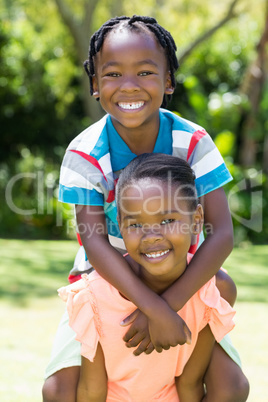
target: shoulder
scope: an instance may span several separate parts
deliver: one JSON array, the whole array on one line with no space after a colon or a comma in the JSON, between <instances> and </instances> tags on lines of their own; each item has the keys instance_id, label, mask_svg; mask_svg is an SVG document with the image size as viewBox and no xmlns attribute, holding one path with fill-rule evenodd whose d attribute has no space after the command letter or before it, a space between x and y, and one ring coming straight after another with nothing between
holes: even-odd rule
<instances>
[{"instance_id":1,"label":"shoulder","mask_svg":"<svg viewBox=\"0 0 268 402\"><path fill-rule=\"evenodd\" d=\"M94 288L103 288L107 287L108 283L107 281L100 276L97 272L97 271L94 270L88 274L82 274L81 279L81 280L83 283L83 288L93 289Z\"/></svg>"},{"instance_id":2,"label":"shoulder","mask_svg":"<svg viewBox=\"0 0 268 402\"><path fill-rule=\"evenodd\" d=\"M106 175L112 174L112 169L110 161L110 151L107 130L107 122L110 115L105 115L104 117L81 132L78 136L73 139L67 148L61 166L61 174L65 168L69 168L67 174L75 172L80 176L85 176L88 181L91 178L90 173L101 174L101 177ZM94 172L88 172L88 168L90 165Z\"/></svg>"},{"instance_id":3,"label":"shoulder","mask_svg":"<svg viewBox=\"0 0 268 402\"><path fill-rule=\"evenodd\" d=\"M165 109L160 109L160 114L170 120L172 124L172 130L177 131L183 131L188 132L192 134L198 131L206 132L204 128L201 126L195 123L180 116L178 113L169 111Z\"/></svg>"},{"instance_id":4,"label":"shoulder","mask_svg":"<svg viewBox=\"0 0 268 402\"><path fill-rule=\"evenodd\" d=\"M66 151L81 151L87 154L95 154L99 153L105 142L108 147L108 141L106 131L106 126L109 115L105 115L104 117L99 120L95 123L91 125L84 130L72 140L68 146Z\"/></svg>"}]
</instances>

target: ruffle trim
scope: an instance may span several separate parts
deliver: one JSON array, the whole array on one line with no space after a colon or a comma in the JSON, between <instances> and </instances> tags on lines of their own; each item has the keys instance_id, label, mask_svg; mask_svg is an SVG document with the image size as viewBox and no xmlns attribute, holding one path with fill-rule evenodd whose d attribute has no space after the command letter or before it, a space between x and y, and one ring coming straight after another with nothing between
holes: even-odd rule
<instances>
[{"instance_id":1,"label":"ruffle trim","mask_svg":"<svg viewBox=\"0 0 268 402\"><path fill-rule=\"evenodd\" d=\"M91 283L88 277L88 274L83 274L82 276L82 280L84 281L90 295L89 301L91 305L92 310L94 314L94 321L96 329L100 338L101 337L103 336L102 323L100 317L97 300L94 293L92 289Z\"/></svg>"},{"instance_id":2,"label":"ruffle trim","mask_svg":"<svg viewBox=\"0 0 268 402\"><path fill-rule=\"evenodd\" d=\"M232 330L235 325L233 318L236 312L229 304L226 300L221 297L218 289L215 285L215 276L204 286L200 289L198 293L200 298L205 305L205 309L203 319L205 323L209 325L215 338L217 342L220 342L224 336Z\"/></svg>"}]
</instances>

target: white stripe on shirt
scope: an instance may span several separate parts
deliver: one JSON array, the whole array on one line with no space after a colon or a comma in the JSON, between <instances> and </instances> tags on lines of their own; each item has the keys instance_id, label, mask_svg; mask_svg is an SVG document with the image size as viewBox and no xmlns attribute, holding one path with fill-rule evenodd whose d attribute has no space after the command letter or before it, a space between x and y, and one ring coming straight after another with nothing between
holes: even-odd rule
<instances>
[{"instance_id":1,"label":"white stripe on shirt","mask_svg":"<svg viewBox=\"0 0 268 402\"><path fill-rule=\"evenodd\" d=\"M191 166L195 173L196 174L196 178L198 178L206 174L211 172L211 165L213 162L213 170L214 170L224 162L220 156L218 149L215 147L212 151L208 153L200 160L195 164Z\"/></svg>"},{"instance_id":2,"label":"white stripe on shirt","mask_svg":"<svg viewBox=\"0 0 268 402\"><path fill-rule=\"evenodd\" d=\"M70 188L74 187L78 187L85 188L90 190L95 189L100 192L100 188L99 190L96 186L93 186L91 182L87 180L86 179L86 178L75 171L66 167L62 165L61 170L61 183L62 185Z\"/></svg>"},{"instance_id":3,"label":"white stripe on shirt","mask_svg":"<svg viewBox=\"0 0 268 402\"><path fill-rule=\"evenodd\" d=\"M173 147L182 148L188 149L190 144L191 139L193 134L192 133L181 130L174 130L172 131L173 141Z\"/></svg>"}]
</instances>

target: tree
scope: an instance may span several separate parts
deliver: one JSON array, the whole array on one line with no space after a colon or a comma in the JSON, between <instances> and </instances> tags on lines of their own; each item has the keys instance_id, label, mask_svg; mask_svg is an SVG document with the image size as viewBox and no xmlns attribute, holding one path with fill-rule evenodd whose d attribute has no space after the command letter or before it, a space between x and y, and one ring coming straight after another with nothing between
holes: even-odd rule
<instances>
[{"instance_id":1,"label":"tree","mask_svg":"<svg viewBox=\"0 0 268 402\"><path fill-rule=\"evenodd\" d=\"M218 21L215 25L209 28L194 40L193 42L188 44L182 52L178 55L178 59L181 64L195 49L197 47L201 44L207 40L221 28L232 19L237 17L238 13L236 12L235 8L239 0L233 0L227 9L227 11L223 17L223 18Z\"/></svg>"},{"instance_id":2,"label":"tree","mask_svg":"<svg viewBox=\"0 0 268 402\"><path fill-rule=\"evenodd\" d=\"M266 132L266 138L264 141L264 128L261 121L261 100L262 102L265 88L267 92L268 62L268 56L267 52L268 40L268 1L266 0L266 8L263 31L260 39L256 47L256 54L255 58L249 66L242 81L240 88L240 93L244 95L248 98L248 107L241 110L241 116L240 129L238 135L238 159L242 166L247 167L255 165L258 151L258 143L261 139L265 144L264 148L263 161L264 170L268 173L268 148L267 129ZM268 98L265 103L266 115L267 120Z\"/></svg>"},{"instance_id":3,"label":"tree","mask_svg":"<svg viewBox=\"0 0 268 402\"><path fill-rule=\"evenodd\" d=\"M98 0L83 0L81 6L82 12L79 18L73 11L70 5L64 0L55 0L58 10L74 41L77 54L77 60L84 61L88 53L89 39L94 32L93 25L94 18L97 6L99 2ZM98 103L89 95L89 83L86 74L81 74L81 91L84 105L85 113L90 116L93 121L97 120L104 114ZM116 1L116 8L113 4L113 12L121 11L121 1Z\"/></svg>"}]
</instances>

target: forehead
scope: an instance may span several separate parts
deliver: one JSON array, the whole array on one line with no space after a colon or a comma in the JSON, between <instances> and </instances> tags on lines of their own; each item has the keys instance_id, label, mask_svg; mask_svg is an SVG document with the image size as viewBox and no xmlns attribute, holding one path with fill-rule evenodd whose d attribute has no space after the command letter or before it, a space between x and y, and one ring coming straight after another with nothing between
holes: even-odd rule
<instances>
[{"instance_id":1,"label":"forehead","mask_svg":"<svg viewBox=\"0 0 268 402\"><path fill-rule=\"evenodd\" d=\"M180 212L183 210L188 210L188 204L183 196L178 183L173 184L172 182L165 182L155 179L143 179L130 183L123 187L120 192L120 203L119 207L122 216L130 214L138 214L142 211L148 214L154 214L171 211L176 211Z\"/></svg>"},{"instance_id":2,"label":"forehead","mask_svg":"<svg viewBox=\"0 0 268 402\"><path fill-rule=\"evenodd\" d=\"M107 34L104 40L102 47L96 56L96 61L102 63L108 60L119 60L123 62L124 58L129 59L133 58L137 59L150 59L155 60L159 63L167 64L166 52L158 42L157 39L153 33L146 29L130 29L123 26L119 26Z\"/></svg>"}]
</instances>

